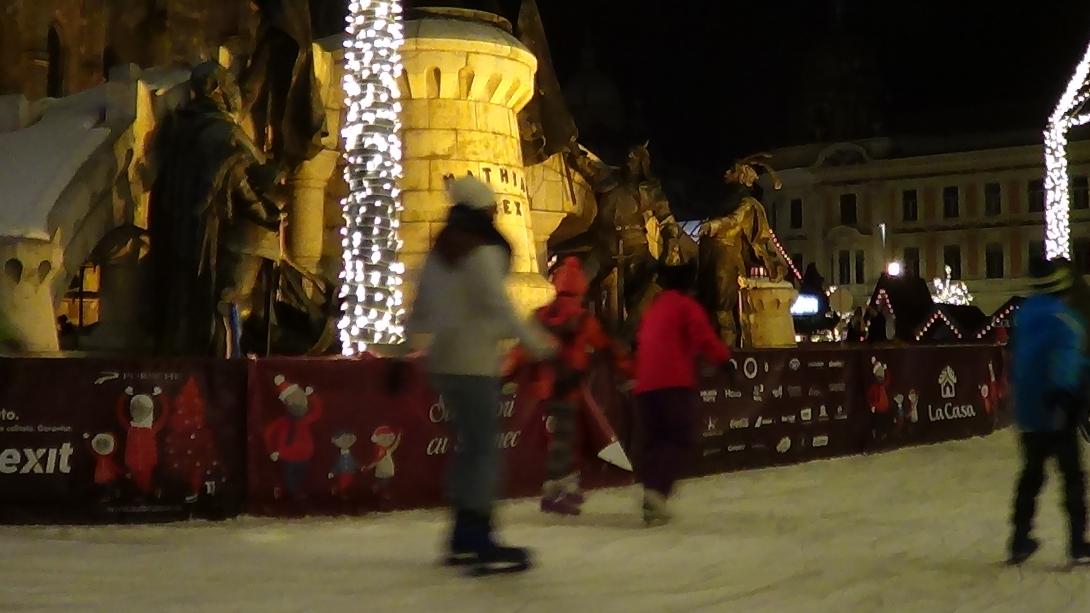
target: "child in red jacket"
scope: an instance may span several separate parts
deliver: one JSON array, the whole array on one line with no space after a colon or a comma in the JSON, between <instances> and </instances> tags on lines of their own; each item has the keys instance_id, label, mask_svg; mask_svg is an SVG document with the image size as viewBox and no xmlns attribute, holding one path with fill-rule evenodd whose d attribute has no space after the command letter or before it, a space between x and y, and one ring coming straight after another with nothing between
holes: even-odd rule
<instances>
[{"instance_id":1,"label":"child in red jacket","mask_svg":"<svg viewBox=\"0 0 1090 613\"><path fill-rule=\"evenodd\" d=\"M505 369L510 379L517 373L531 382L529 393L544 403L552 428L546 460L546 479L544 483L541 510L545 512L573 515L579 514L583 498L576 459L576 444L580 417L590 417L582 421L598 430L610 430L608 423L597 406L590 401L586 383L593 353L604 351L610 353L619 371L626 376L632 375L628 356L606 335L598 321L584 304L588 283L577 258L569 257L564 260L552 278L558 295L552 303L538 310L534 317L556 338L560 348L554 359L536 364L520 346L510 356ZM624 455L612 432L604 432L603 445ZM621 466L627 464L626 455L620 461Z\"/></svg>"},{"instance_id":2,"label":"child in red jacket","mask_svg":"<svg viewBox=\"0 0 1090 613\"><path fill-rule=\"evenodd\" d=\"M696 361L699 356L716 365L724 365L730 358L730 351L719 339L701 306L684 292L695 283L696 268L692 263L675 266L665 266L660 269L658 281L664 291L655 298L642 316L637 338L636 367L636 406L643 425L645 443L639 467L639 477L644 486L643 516L647 524L665 523L671 517L665 503L682 471L685 458L695 443L698 415L696 403Z\"/></svg>"}]
</instances>

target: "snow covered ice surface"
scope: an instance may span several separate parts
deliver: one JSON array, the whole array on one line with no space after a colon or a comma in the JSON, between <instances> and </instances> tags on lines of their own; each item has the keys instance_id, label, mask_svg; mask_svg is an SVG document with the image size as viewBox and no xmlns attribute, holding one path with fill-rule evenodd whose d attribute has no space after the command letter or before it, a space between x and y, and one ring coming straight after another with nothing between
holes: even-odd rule
<instances>
[{"instance_id":1,"label":"snow covered ice surface","mask_svg":"<svg viewBox=\"0 0 1090 613\"><path fill-rule=\"evenodd\" d=\"M410 611L471 612L862 611L1090 611L1090 569L1066 570L1065 522L1059 507L1058 477L1053 473L1040 505L1037 534L1045 541L1042 550L1021 569L1003 567L1009 500L1018 464L1014 433L1005 430L990 437L885 454L717 476L685 482L676 503L677 518L672 525L647 530L639 523L636 488L592 492L583 516L567 520L542 515L530 499L505 505L501 517L503 539L535 547L538 567L526 574L472 579L435 564L446 529L446 513L427 511L342 519L279 520L246 518L231 522L129 527L0 527L0 611L250 611L268 613L303 611Z\"/></svg>"}]
</instances>

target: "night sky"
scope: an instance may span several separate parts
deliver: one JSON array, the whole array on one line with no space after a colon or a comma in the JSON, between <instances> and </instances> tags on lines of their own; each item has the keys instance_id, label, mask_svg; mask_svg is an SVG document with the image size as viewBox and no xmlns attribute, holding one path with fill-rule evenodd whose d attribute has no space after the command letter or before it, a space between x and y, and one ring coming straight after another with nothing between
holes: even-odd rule
<instances>
[{"instance_id":1,"label":"night sky","mask_svg":"<svg viewBox=\"0 0 1090 613\"><path fill-rule=\"evenodd\" d=\"M694 184L702 200L734 158L757 150L807 142L871 136L923 135L1040 129L1090 37L1090 0L1045 0L1007 4L992 0L842 0L839 20L835 0L538 0L561 85L576 73L585 39L592 41L600 70L619 87L629 117L640 104L642 121L631 121L627 133L608 137L635 143L650 137L656 168ZM843 126L818 137L808 117L815 100L836 93L825 104L849 119L866 115L865 126ZM520 0L479 0L476 5L496 5L514 22ZM444 4L414 0L410 4Z\"/></svg>"}]
</instances>

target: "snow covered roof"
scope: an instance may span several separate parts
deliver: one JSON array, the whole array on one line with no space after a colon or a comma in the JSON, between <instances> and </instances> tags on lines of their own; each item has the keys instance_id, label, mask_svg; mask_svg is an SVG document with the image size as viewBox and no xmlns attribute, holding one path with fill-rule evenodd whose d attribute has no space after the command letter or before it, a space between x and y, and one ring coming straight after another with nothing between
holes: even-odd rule
<instances>
[{"instance_id":1,"label":"snow covered roof","mask_svg":"<svg viewBox=\"0 0 1090 613\"><path fill-rule=\"evenodd\" d=\"M104 125L107 101L105 85L80 94L52 102L37 122L23 129L0 134L0 217L0 236L12 236L50 240L49 216L55 204L81 167L110 136L111 130Z\"/></svg>"}]
</instances>

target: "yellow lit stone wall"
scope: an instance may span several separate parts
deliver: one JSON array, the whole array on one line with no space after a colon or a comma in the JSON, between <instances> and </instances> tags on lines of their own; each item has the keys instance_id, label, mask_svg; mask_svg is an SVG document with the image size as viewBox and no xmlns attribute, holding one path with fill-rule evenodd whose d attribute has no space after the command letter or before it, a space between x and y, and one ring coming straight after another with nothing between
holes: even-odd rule
<instances>
[{"instance_id":1,"label":"yellow lit stone wall","mask_svg":"<svg viewBox=\"0 0 1090 613\"><path fill-rule=\"evenodd\" d=\"M401 256L408 269L406 296L411 301L414 277L438 232L442 229L449 206L445 185L450 179L471 174L490 184L496 192L499 211L497 226L513 246L511 293L516 301L526 311L550 301L552 288L541 276L516 114L533 96L537 59L510 34L490 24L463 20L427 18L406 23L406 41L402 51L405 68L401 81L404 158L403 203L401 237L404 243Z\"/></svg>"}]
</instances>

